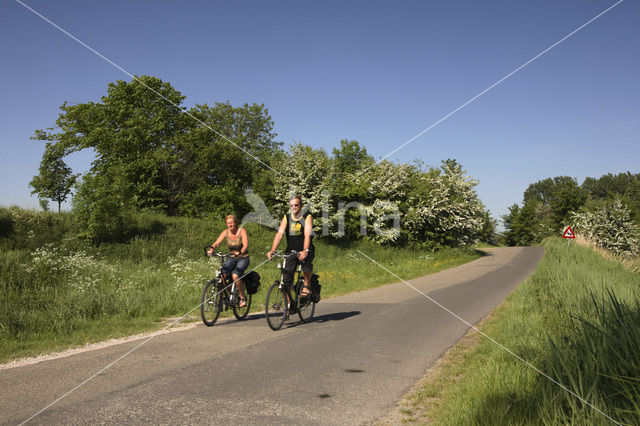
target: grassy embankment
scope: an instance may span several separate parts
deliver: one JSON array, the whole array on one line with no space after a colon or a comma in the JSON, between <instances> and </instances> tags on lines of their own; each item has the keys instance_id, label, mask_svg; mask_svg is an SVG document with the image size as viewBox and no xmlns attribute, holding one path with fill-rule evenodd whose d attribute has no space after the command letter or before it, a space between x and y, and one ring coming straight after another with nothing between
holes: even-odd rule
<instances>
[{"instance_id":1,"label":"grassy embankment","mask_svg":"<svg viewBox=\"0 0 640 426\"><path fill-rule=\"evenodd\" d=\"M203 256L203 247L215 239L224 226L224 222L184 218L172 218L155 214L138 215L136 233L128 242L93 246L75 238L73 218L70 214L38 213L16 209L0 208L0 363L15 358L62 349L166 326L165 319L184 315L199 316L199 306L202 286L219 264ZM364 241L338 245L316 239L317 257L313 264L320 277L323 299L393 282L394 277L365 260L356 250L360 250L405 279L435 272L467 262L480 256L477 252L449 249L431 252L381 247ZM275 231L250 223L247 228L250 237L251 269L264 261ZM262 278L262 286L253 299L251 312L262 311L267 288L279 275L274 262L269 262L257 269Z\"/></svg>"},{"instance_id":2,"label":"grassy embankment","mask_svg":"<svg viewBox=\"0 0 640 426\"><path fill-rule=\"evenodd\" d=\"M583 399L585 403L489 340L473 332L451 349L442 362L405 400L400 410L406 423L427 421L442 425L501 424L615 424L608 417L623 424L637 424L640 420L640 318L639 275L626 269L618 262L606 259L591 249L573 244L569 247L558 238L545 241L546 252L536 272L528 279L480 326L482 331Z\"/></svg>"}]
</instances>

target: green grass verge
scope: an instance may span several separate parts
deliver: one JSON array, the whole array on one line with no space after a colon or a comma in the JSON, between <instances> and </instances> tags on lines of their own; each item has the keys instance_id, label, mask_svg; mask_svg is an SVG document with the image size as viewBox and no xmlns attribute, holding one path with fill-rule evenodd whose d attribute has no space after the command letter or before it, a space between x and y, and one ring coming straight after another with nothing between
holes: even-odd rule
<instances>
[{"instance_id":1,"label":"green grass verge","mask_svg":"<svg viewBox=\"0 0 640 426\"><path fill-rule=\"evenodd\" d=\"M11 212L15 217L13 223L23 224L25 229L36 220L41 222L39 232L5 230L0 242L0 362L155 329L165 326L164 319L186 314L198 317L202 286L218 267L217 260L203 257L203 247L215 239L224 226L223 221L168 217L149 213L138 215L138 235L127 243L92 246L73 238L71 216L41 215L17 210ZM314 269L320 276L323 299L369 288L392 282L397 280L358 254L358 249L406 280L459 265L480 257L479 253L472 250L444 249L436 252L384 247L366 241L336 244L316 239L317 252ZM250 223L247 228L250 238L251 269L265 260L275 231ZM262 278L262 286L254 297L251 312L263 309L267 288L280 276L274 261L257 268ZM46 231L52 223L56 224L56 233L47 239Z\"/></svg>"},{"instance_id":2,"label":"green grass verge","mask_svg":"<svg viewBox=\"0 0 640 426\"><path fill-rule=\"evenodd\" d=\"M406 423L425 421L441 425L498 424L614 424L609 417L623 424L637 424L640 417L640 301L638 294L639 276L589 249L575 245L568 246L558 238L545 241L546 252L536 272L519 287L493 314L481 327L484 332L578 396L581 400L485 338L475 337L479 344L464 342L454 347L436 375L429 376L404 402Z\"/></svg>"}]
</instances>

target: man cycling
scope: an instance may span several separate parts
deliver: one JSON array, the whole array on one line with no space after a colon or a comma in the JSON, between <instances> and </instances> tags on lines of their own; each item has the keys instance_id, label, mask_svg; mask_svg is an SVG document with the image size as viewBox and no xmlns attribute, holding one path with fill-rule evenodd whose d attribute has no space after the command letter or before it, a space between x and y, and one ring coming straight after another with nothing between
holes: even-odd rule
<instances>
[{"instance_id":1,"label":"man cycling","mask_svg":"<svg viewBox=\"0 0 640 426\"><path fill-rule=\"evenodd\" d=\"M283 275L283 281L289 287L292 283L297 265L301 262L304 279L304 288L301 290L300 297L308 297L311 293L310 282L313 271L313 266L312 262L314 257L315 248L313 244L313 219L311 214L307 212L302 214L302 205L300 196L294 195L289 200L290 213L286 214L283 218L274 239L271 250L268 254L270 260L273 253L277 248L282 239L283 235L286 235L287 246L284 254L298 251L298 257L290 256L285 264L285 271Z\"/></svg>"}]
</instances>

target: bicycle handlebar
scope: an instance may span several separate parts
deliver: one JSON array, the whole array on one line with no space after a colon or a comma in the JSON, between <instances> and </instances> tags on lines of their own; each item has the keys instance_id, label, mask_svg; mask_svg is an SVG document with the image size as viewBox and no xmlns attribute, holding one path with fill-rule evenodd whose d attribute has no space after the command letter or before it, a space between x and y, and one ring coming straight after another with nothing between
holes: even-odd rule
<instances>
[{"instance_id":1,"label":"bicycle handlebar","mask_svg":"<svg viewBox=\"0 0 640 426\"><path fill-rule=\"evenodd\" d=\"M282 254L276 251L272 252L271 251L272 257L278 257L285 258L290 257L297 256L301 253L300 252L294 251L292 251L288 254Z\"/></svg>"},{"instance_id":2,"label":"bicycle handlebar","mask_svg":"<svg viewBox=\"0 0 640 426\"><path fill-rule=\"evenodd\" d=\"M222 257L220 258L227 257L235 257L236 255L228 253L214 252L209 253L208 250L211 249L211 246L208 246L204 248L204 250L205 256L210 257Z\"/></svg>"}]
</instances>

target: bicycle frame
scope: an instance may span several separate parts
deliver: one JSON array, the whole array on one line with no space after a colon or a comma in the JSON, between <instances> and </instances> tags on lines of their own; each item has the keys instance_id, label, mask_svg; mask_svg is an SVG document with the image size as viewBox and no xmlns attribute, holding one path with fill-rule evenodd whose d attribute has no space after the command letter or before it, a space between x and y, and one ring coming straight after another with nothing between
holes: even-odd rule
<instances>
[{"instance_id":1,"label":"bicycle frame","mask_svg":"<svg viewBox=\"0 0 640 426\"><path fill-rule=\"evenodd\" d=\"M244 298L244 306L239 306L242 301L242 297L239 287L235 281L232 281L233 276L228 276L223 273L224 260L231 255L218 253L208 253L205 248L205 254L210 257L221 257L221 262L220 266L215 272L215 277L206 282L202 292L200 309L203 322L209 327L215 324L221 312L232 309L237 320L245 320L250 310L251 302L251 295L247 294Z\"/></svg>"},{"instance_id":2,"label":"bicycle frame","mask_svg":"<svg viewBox=\"0 0 640 426\"><path fill-rule=\"evenodd\" d=\"M315 309L315 304L310 297L300 297L301 288L304 284L302 265L298 264L296 269L293 273L292 282L287 285L284 280L288 260L299 253L293 252L288 254L273 253L272 256L282 258L277 265L281 272L280 276L280 280L276 280L268 290L265 309L265 314L269 327L273 330L279 330L290 315L297 313L303 323L308 322L313 316Z\"/></svg>"},{"instance_id":3,"label":"bicycle frame","mask_svg":"<svg viewBox=\"0 0 640 426\"><path fill-rule=\"evenodd\" d=\"M233 298L238 294L237 287L235 281L230 284L227 283L227 278L222 269L225 259L231 255L226 254L214 253L215 256L220 258L220 266L217 271L216 269L215 276L219 281L219 286L218 291L223 295L222 299L225 311L232 307L238 301Z\"/></svg>"},{"instance_id":4,"label":"bicycle frame","mask_svg":"<svg viewBox=\"0 0 640 426\"><path fill-rule=\"evenodd\" d=\"M298 264L291 285L287 286L284 282L284 275L286 267L287 259L292 258L298 254L297 252L291 252L293 253L282 255L277 255L278 257L282 257L282 262L277 264L280 269L280 274L279 287L285 294L288 300L289 305L291 308L291 302L293 299L293 304L296 305L295 297L291 297L291 289L295 289L298 284L303 281L303 277L300 263ZM293 306L296 308L298 306Z\"/></svg>"}]
</instances>

